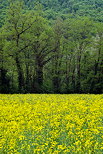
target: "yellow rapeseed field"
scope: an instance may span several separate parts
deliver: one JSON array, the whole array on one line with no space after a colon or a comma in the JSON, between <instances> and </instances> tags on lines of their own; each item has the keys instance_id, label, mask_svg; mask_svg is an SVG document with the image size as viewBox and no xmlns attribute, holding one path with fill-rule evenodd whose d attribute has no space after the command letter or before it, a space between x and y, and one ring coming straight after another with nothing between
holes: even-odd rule
<instances>
[{"instance_id":1,"label":"yellow rapeseed field","mask_svg":"<svg viewBox=\"0 0 103 154\"><path fill-rule=\"evenodd\" d=\"M36 95L32 94L22 95L2 95L1 93L0 98L0 154L103 154L103 95L80 95L76 94L70 95L48 95L46 94L42 95L40 94Z\"/></svg>"}]
</instances>

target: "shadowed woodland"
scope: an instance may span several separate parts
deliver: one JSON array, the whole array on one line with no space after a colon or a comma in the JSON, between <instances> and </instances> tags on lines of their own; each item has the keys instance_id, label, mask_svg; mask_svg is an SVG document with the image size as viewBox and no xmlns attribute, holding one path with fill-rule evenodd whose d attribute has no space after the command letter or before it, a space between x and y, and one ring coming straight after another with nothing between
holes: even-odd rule
<instances>
[{"instance_id":1,"label":"shadowed woodland","mask_svg":"<svg viewBox=\"0 0 103 154\"><path fill-rule=\"evenodd\" d=\"M0 93L103 93L103 10L103 1L97 0L98 1L93 0L89 1L87 0L83 1L75 0L58 0L60 1L54 0L42 0L38 2L36 0L26 1L28 0L20 1L5 0L1 2L0 11L1 11L0 20Z\"/></svg>"}]
</instances>

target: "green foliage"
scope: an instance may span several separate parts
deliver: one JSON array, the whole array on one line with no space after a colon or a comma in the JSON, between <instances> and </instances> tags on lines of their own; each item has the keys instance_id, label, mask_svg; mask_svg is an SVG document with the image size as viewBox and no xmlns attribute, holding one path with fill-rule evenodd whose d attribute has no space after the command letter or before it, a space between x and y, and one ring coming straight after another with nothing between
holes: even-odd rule
<instances>
[{"instance_id":1,"label":"green foliage","mask_svg":"<svg viewBox=\"0 0 103 154\"><path fill-rule=\"evenodd\" d=\"M25 8L28 8L30 10L34 8L34 7L38 2L42 4L43 5L43 9L45 13L45 16L49 18L47 19L56 19L57 16L62 16L66 15L71 14L75 17L76 16L84 16L93 17L91 18L97 21L103 21L103 0L84 0L86 1L82 0L51 0L22 0L26 6ZM8 1L10 2L10 1L14 2L12 0L1 0L0 8L1 12L0 19L2 19L1 22L1 26L3 23L3 19L5 15L5 10L8 5Z\"/></svg>"},{"instance_id":2,"label":"green foliage","mask_svg":"<svg viewBox=\"0 0 103 154\"><path fill-rule=\"evenodd\" d=\"M4 14L0 24L2 26L0 29L0 93L11 93L15 92L22 93L103 93L103 30L103 24L100 16L98 19L99 14L103 15L102 14L103 1L97 1L93 0L89 1L70 0L66 1L51 0L39 1L31 1L9 0L8 4L6 0L1 2L1 11L6 11L6 16ZM7 9L6 7L9 3L9 8Z\"/></svg>"}]
</instances>

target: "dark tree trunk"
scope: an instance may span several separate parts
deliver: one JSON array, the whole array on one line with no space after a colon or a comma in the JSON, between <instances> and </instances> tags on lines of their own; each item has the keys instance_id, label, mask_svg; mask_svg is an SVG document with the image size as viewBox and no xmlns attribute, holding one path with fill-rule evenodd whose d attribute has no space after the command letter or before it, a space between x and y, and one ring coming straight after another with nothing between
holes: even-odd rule
<instances>
[{"instance_id":1,"label":"dark tree trunk","mask_svg":"<svg viewBox=\"0 0 103 154\"><path fill-rule=\"evenodd\" d=\"M66 93L69 93L70 91L69 85L70 79L70 72L71 64L71 60L67 60L69 59L66 57ZM69 61L69 63L67 62Z\"/></svg>"},{"instance_id":2,"label":"dark tree trunk","mask_svg":"<svg viewBox=\"0 0 103 154\"><path fill-rule=\"evenodd\" d=\"M25 87L25 91L26 93L30 92L30 84L29 71L29 66L30 65L26 64L26 74Z\"/></svg>"},{"instance_id":3,"label":"dark tree trunk","mask_svg":"<svg viewBox=\"0 0 103 154\"><path fill-rule=\"evenodd\" d=\"M53 81L52 79L53 85L54 93L60 93L60 80L58 76L56 77L57 76L53 77Z\"/></svg>"},{"instance_id":4,"label":"dark tree trunk","mask_svg":"<svg viewBox=\"0 0 103 154\"><path fill-rule=\"evenodd\" d=\"M7 70L3 69L0 69L0 93L5 93L3 94L10 93L10 80L11 79L7 78L6 73L7 75Z\"/></svg>"},{"instance_id":5,"label":"dark tree trunk","mask_svg":"<svg viewBox=\"0 0 103 154\"><path fill-rule=\"evenodd\" d=\"M72 77L72 81L73 93L75 93L75 67L73 68Z\"/></svg>"},{"instance_id":6,"label":"dark tree trunk","mask_svg":"<svg viewBox=\"0 0 103 154\"><path fill-rule=\"evenodd\" d=\"M81 76L81 69L80 71L81 67L80 69L81 56L79 54L78 58L77 71L77 77L76 88L76 92L79 93L80 93L81 89L80 91L81 84L80 82Z\"/></svg>"},{"instance_id":7,"label":"dark tree trunk","mask_svg":"<svg viewBox=\"0 0 103 154\"><path fill-rule=\"evenodd\" d=\"M43 93L43 88L42 90L43 84L43 68L42 59L41 61L40 57L37 56L35 60L35 75L34 88L34 92L37 93Z\"/></svg>"},{"instance_id":8,"label":"dark tree trunk","mask_svg":"<svg viewBox=\"0 0 103 154\"><path fill-rule=\"evenodd\" d=\"M83 44L80 44L77 58L77 76L76 87L76 91L77 93L81 93L81 61L83 46L82 48Z\"/></svg>"},{"instance_id":9,"label":"dark tree trunk","mask_svg":"<svg viewBox=\"0 0 103 154\"><path fill-rule=\"evenodd\" d=\"M16 60L15 58L17 68L18 76L18 89L20 93L24 92L25 88L24 90L24 80L23 73L20 62L18 56L16 56Z\"/></svg>"},{"instance_id":10,"label":"dark tree trunk","mask_svg":"<svg viewBox=\"0 0 103 154\"><path fill-rule=\"evenodd\" d=\"M61 64L59 62L59 53L57 53L59 52L55 53L55 55L53 59L53 67L54 65L53 69L52 73L53 71L53 76L52 80L53 88L54 93L60 93L60 80L61 82L60 77L60 69L59 71L60 67Z\"/></svg>"}]
</instances>

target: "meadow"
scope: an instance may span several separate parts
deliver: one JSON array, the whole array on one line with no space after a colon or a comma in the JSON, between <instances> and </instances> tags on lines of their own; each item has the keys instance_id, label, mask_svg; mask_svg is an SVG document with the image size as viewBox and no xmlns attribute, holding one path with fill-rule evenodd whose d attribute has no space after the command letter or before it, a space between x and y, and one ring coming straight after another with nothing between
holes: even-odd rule
<instances>
[{"instance_id":1,"label":"meadow","mask_svg":"<svg viewBox=\"0 0 103 154\"><path fill-rule=\"evenodd\" d=\"M63 95L54 95L42 94L44 95L36 94L38 95L33 94L21 95L17 94L13 95L4 95L0 94L0 154L103 154L103 95L86 95L82 94L78 95L79 94Z\"/></svg>"}]
</instances>

